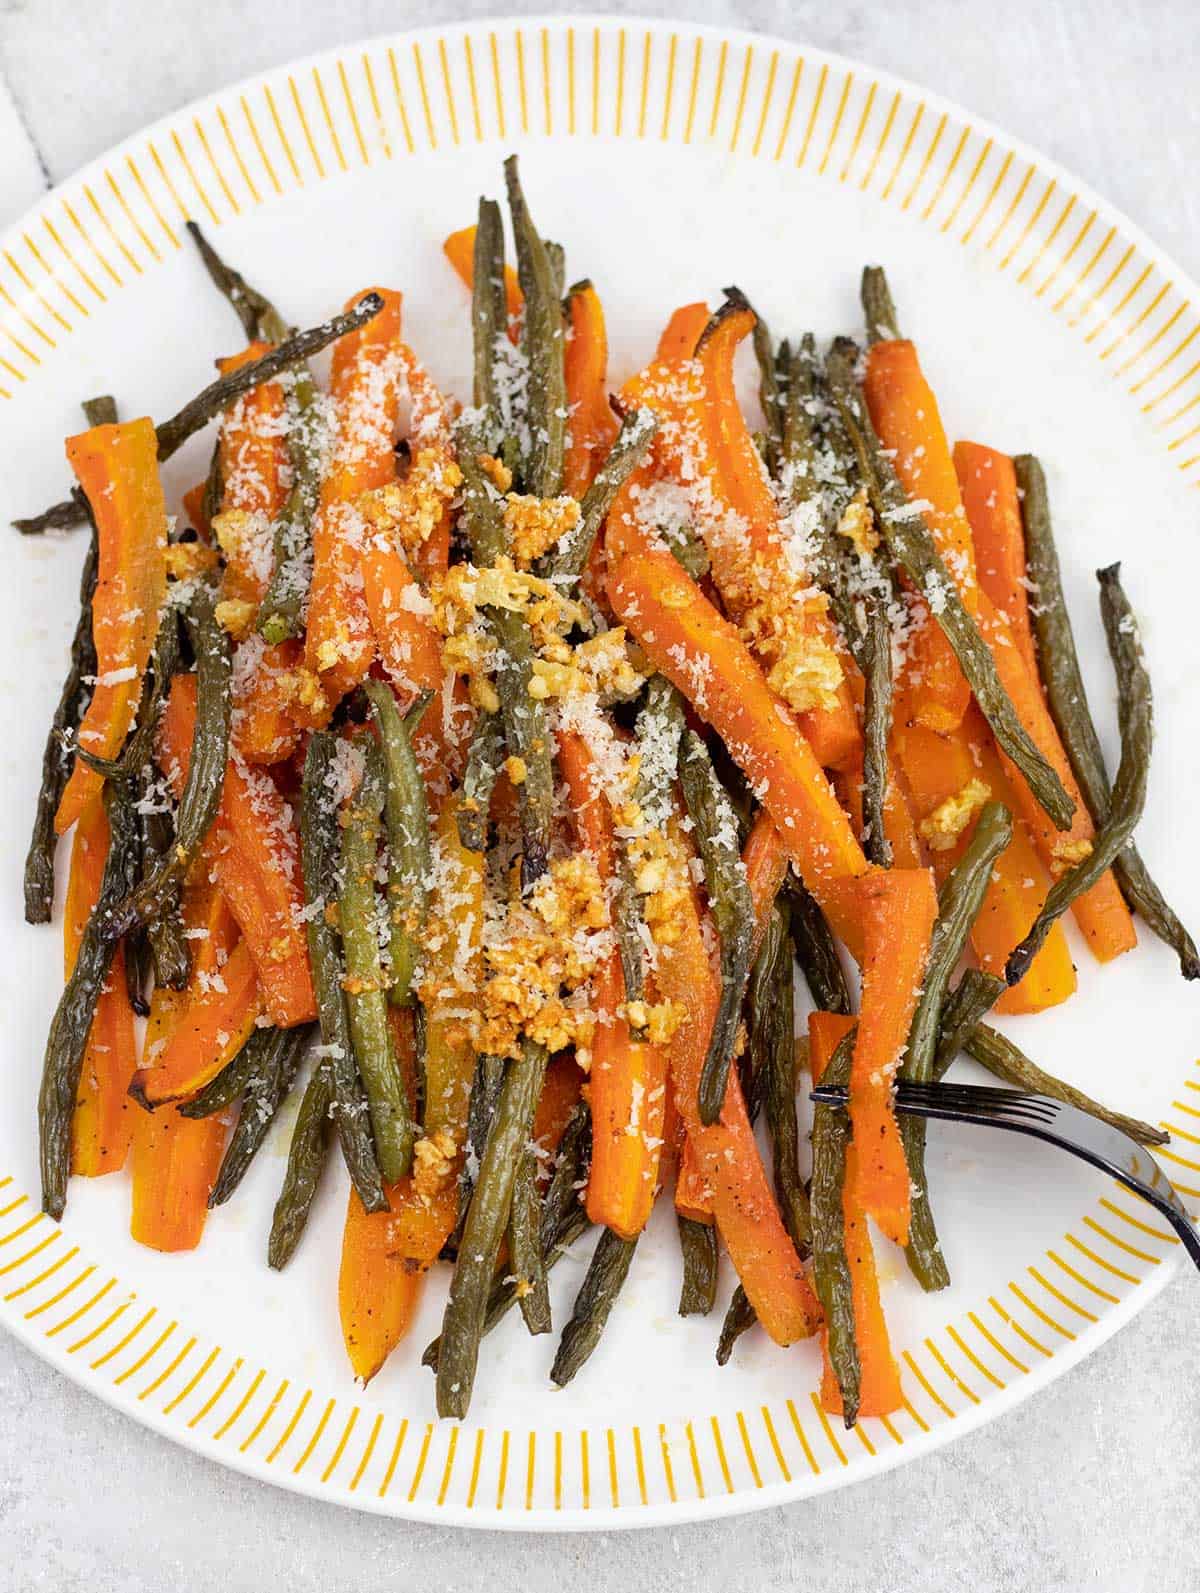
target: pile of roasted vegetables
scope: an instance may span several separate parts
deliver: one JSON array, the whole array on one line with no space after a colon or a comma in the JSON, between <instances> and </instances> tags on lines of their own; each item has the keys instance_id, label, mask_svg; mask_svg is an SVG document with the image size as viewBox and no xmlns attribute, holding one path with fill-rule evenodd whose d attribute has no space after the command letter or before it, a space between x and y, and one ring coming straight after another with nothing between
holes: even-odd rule
<instances>
[{"instance_id":1,"label":"pile of roasted vegetables","mask_svg":"<svg viewBox=\"0 0 1200 1593\"><path fill-rule=\"evenodd\" d=\"M610 393L602 303L588 280L567 288L563 250L535 230L512 159L505 170L517 269L506 266L502 211L489 199L445 253L470 290L475 389L466 408L441 394L402 337L400 295L372 289L327 324L298 333L191 228L204 262L250 340L200 395L166 423L120 419L110 397L85 404L89 429L67 441L73 495L19 530L89 527L70 671L49 736L24 893L29 922L51 920L56 840L71 833L65 916L66 986L47 1039L39 1116L44 1209L61 1216L70 1179L131 1167L133 1236L165 1252L197 1245L208 1209L229 1199L306 1068L267 1254L281 1268L299 1244L335 1138L350 1179L337 1301L354 1373L369 1380L407 1330L427 1269L452 1263L442 1334L426 1351L442 1416L467 1413L482 1339L515 1304L532 1334L552 1331L547 1272L592 1229L596 1246L550 1370L565 1385L596 1346L660 1189L674 1187L685 1314L713 1311L722 1245L739 1280L718 1341L719 1361L756 1321L779 1346L822 1335L825 1405L851 1423L902 1401L881 1307L869 1220L929 1291L949 1282L925 1180L925 1125L893 1113L894 1080L937 1080L963 1051L1000 1078L1114 1116L1038 1069L984 1016L1033 1012L1068 999L1076 978L1061 920L1067 910L1101 962L1133 948L1135 911L1197 978L1197 951L1133 850L1152 742L1150 684L1117 567L1099 571L1100 601L1120 697L1121 763L1110 783L1082 686L1038 461L947 438L881 271L863 274L867 342L774 341L741 292L674 312L648 365ZM208 477L169 515L158 466L210 421L218 429ZM758 360L762 429L752 430L734 391L735 354L748 339ZM807 1177L805 1077L849 1085L849 1110L815 1109ZM797 1036L793 1000L797 965L814 1007ZM327 390L307 362L332 348ZM1155 1129L1116 1119L1151 1144Z\"/></svg>"}]
</instances>

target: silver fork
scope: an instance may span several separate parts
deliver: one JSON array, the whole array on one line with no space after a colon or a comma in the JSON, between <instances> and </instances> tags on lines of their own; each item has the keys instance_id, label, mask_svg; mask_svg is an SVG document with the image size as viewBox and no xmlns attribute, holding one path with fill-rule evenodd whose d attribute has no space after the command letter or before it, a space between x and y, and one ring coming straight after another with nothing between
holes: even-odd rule
<instances>
[{"instance_id":1,"label":"silver fork","mask_svg":"<svg viewBox=\"0 0 1200 1593\"><path fill-rule=\"evenodd\" d=\"M1107 1173L1148 1202L1169 1221L1196 1265L1200 1269L1200 1238L1179 1195L1150 1152L1131 1137L1075 1107L1043 1095L1001 1088L950 1083L924 1084L900 1082L894 1099L898 1113L997 1128L1030 1136L1056 1146ZM848 1092L844 1087L818 1086L810 1092L813 1103L844 1108Z\"/></svg>"}]
</instances>

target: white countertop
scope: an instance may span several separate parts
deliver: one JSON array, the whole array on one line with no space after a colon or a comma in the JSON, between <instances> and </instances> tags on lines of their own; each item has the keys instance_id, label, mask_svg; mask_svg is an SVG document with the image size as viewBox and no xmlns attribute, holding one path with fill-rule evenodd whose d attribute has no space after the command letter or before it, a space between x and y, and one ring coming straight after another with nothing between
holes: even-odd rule
<instances>
[{"instance_id":1,"label":"white countertop","mask_svg":"<svg viewBox=\"0 0 1200 1593\"><path fill-rule=\"evenodd\" d=\"M196 1593L322 1588L456 1590L487 1582L549 1593L566 1583L592 1590L686 1587L944 1593L1184 1592L1200 1579L1194 1500L1200 1479L1199 1280L1179 1279L1123 1334L1022 1409L912 1467L822 1499L715 1524L585 1538L467 1533L352 1514L265 1487L197 1458L113 1413L0 1333L0 1593L156 1593L171 1585ZM662 13L773 32L858 56L958 100L1061 161L1121 207L1193 275L1200 276L1200 104L1195 81L1200 59L1193 0L900 0L896 3L747 0L743 4L648 0L605 10ZM14 219L41 189L153 118L255 70L322 47L402 27L529 8L483 0L433 0L419 8L378 0L154 0L0 0L0 225Z\"/></svg>"}]
</instances>

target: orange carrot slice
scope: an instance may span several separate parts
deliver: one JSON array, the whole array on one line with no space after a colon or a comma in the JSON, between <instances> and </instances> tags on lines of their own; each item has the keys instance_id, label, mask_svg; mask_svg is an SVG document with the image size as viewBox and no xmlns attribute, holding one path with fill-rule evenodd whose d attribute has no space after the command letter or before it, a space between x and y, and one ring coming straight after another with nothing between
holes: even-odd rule
<instances>
[{"instance_id":1,"label":"orange carrot slice","mask_svg":"<svg viewBox=\"0 0 1200 1593\"><path fill-rule=\"evenodd\" d=\"M862 1000L850 1080L850 1118L858 1151L855 1201L897 1245L906 1243L910 1216L910 1184L907 1162L892 1103L893 1084L923 979L931 933L937 914L937 893L929 870L875 870L858 881L864 943Z\"/></svg>"},{"instance_id":2,"label":"orange carrot slice","mask_svg":"<svg viewBox=\"0 0 1200 1593\"><path fill-rule=\"evenodd\" d=\"M304 656L308 669L319 675L329 704L333 705L365 676L373 660L374 644L359 572L365 525L355 500L396 478L394 444L398 428L403 367L401 355L401 296L391 290L377 289L385 306L374 318L336 342L332 359L331 392L336 414L336 434L329 469L323 481L313 527L313 565Z\"/></svg>"},{"instance_id":3,"label":"orange carrot slice","mask_svg":"<svg viewBox=\"0 0 1200 1593\"><path fill-rule=\"evenodd\" d=\"M145 419L100 426L66 440L67 458L91 507L98 534L98 577L92 607L98 678L78 732L79 743L90 753L111 760L119 751L134 719L166 589L166 508L158 472L157 437L152 421ZM101 790L102 777L77 760L60 799L55 821L56 832L63 835Z\"/></svg>"},{"instance_id":4,"label":"orange carrot slice","mask_svg":"<svg viewBox=\"0 0 1200 1593\"><path fill-rule=\"evenodd\" d=\"M677 920L679 937L657 969L659 995L678 1003L684 1017L668 1048L671 1090L705 1187L703 1205L710 1208L739 1278L764 1328L776 1343L784 1345L814 1334L821 1320L820 1307L780 1217L757 1147L734 1068L720 1118L712 1125L701 1124L697 1104L700 1075L718 1005L718 988L705 945L697 900L689 888ZM682 831L673 830L675 840L682 850Z\"/></svg>"},{"instance_id":5,"label":"orange carrot slice","mask_svg":"<svg viewBox=\"0 0 1200 1593\"><path fill-rule=\"evenodd\" d=\"M135 1111L131 1159L132 1183L131 1235L137 1242L165 1252L191 1250L200 1242L207 1214L207 1201L218 1172L226 1139L226 1125L221 1114L195 1120L183 1117L176 1106L167 1104L152 1112ZM146 1035L145 1059L151 1064L169 1044L177 1020L205 981L218 972L220 955L231 931L227 907L202 866L199 882L185 887L182 912L186 930L195 932L193 964L187 991L175 992L159 988L153 994Z\"/></svg>"},{"instance_id":6,"label":"orange carrot slice","mask_svg":"<svg viewBox=\"0 0 1200 1593\"><path fill-rule=\"evenodd\" d=\"M925 512L936 543L969 612L974 613L977 590L973 552L949 448L935 398L921 370L913 344L903 339L877 342L868 352L864 388L872 421L884 447L891 451L897 473L910 498L929 506ZM897 716L937 730L953 730L961 721L970 700L970 690L944 634L927 610L906 648L906 661L897 682Z\"/></svg>"},{"instance_id":7,"label":"orange carrot slice","mask_svg":"<svg viewBox=\"0 0 1200 1593\"><path fill-rule=\"evenodd\" d=\"M569 328L564 354L564 367L569 413L569 444L564 455L563 492L582 498L608 453L617 431L617 422L608 400L607 373L607 336L601 299L590 282L571 290L568 298Z\"/></svg>"},{"instance_id":8,"label":"orange carrot slice","mask_svg":"<svg viewBox=\"0 0 1200 1593\"><path fill-rule=\"evenodd\" d=\"M656 1190L663 1137L667 1062L663 1049L634 1039L625 1010L625 985L619 953L615 946L599 963L591 979L592 1005L597 1017L589 1079L593 1130L593 1152L586 1199L587 1212L592 1222L604 1224L625 1238L635 1238L648 1219ZM558 739L559 767L568 790L574 827L580 846L591 855L606 887L616 879L616 866L612 816L585 739L576 732L560 732Z\"/></svg>"}]
</instances>

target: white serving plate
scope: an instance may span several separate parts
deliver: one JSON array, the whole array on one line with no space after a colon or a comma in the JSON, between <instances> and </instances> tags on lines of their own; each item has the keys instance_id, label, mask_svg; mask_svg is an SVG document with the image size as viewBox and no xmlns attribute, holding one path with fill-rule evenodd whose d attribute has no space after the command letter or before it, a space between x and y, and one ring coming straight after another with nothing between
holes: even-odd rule
<instances>
[{"instance_id":1,"label":"white serving plate","mask_svg":"<svg viewBox=\"0 0 1200 1593\"><path fill-rule=\"evenodd\" d=\"M1200 480L1200 331L1194 286L1122 216L1050 162L936 97L839 57L756 36L651 22L552 18L418 31L329 53L251 79L140 132L50 194L5 236L0 262L0 519L34 511L66 485L61 437L79 428L79 399L112 390L127 413L169 414L240 340L181 232L194 214L245 274L306 323L374 281L404 289L409 338L442 383L465 394L470 356L465 296L440 254L444 234L471 221L478 192L499 193L501 156L517 148L538 223L566 245L570 273L594 278L608 311L614 383L644 360L670 308L739 282L778 331L853 329L861 263L884 260L951 431L1046 460L1084 665L1111 744L1113 703L1090 570L1124 557L1157 691L1159 745L1142 839L1184 917L1200 920L1200 870L1183 826L1200 770L1200 695L1192 688L1200 559L1192 525ZM549 1341L530 1341L512 1320L487 1343L469 1422L436 1422L431 1377L415 1363L441 1312L441 1286L430 1288L412 1338L365 1392L351 1382L340 1343L334 1286L345 1189L331 1173L301 1252L283 1276L266 1269L265 1236L291 1121L282 1121L235 1202L214 1215L195 1255L162 1257L131 1243L125 1176L74 1184L62 1228L37 1215L34 1107L45 1028L60 987L59 935L21 923L19 878L42 743L73 623L79 540L10 541L0 605L0 701L7 730L0 837L8 881L0 921L8 1083L0 1116L0 1321L74 1380L158 1431L251 1475L362 1509L468 1526L592 1530L715 1516L811 1495L909 1460L1010 1408L1079 1360L1137 1312L1174 1274L1179 1249L1151 1212L1083 1168L1034 1144L962 1130L931 1131L933 1192L955 1285L922 1298L895 1252L880 1257L908 1406L847 1434L819 1413L816 1346L780 1351L748 1334L723 1372L712 1361L717 1319L680 1321L671 1227L660 1212L594 1361L564 1393L548 1385ZM1011 1026L1034 1056L1101 1096L1173 1129L1165 1164L1184 1192L1200 1196L1200 1081L1192 1048L1197 996L1180 982L1171 955L1143 933L1139 950L1104 971L1079 947L1080 992L1065 1008ZM203 472L199 438L166 471L175 496ZM554 1274L560 1317L586 1265L586 1249Z\"/></svg>"}]
</instances>

